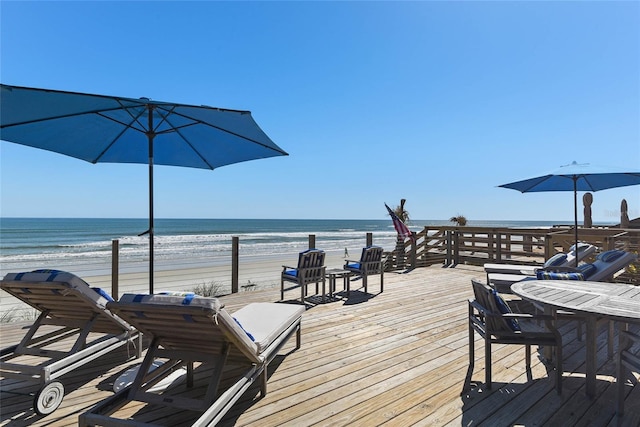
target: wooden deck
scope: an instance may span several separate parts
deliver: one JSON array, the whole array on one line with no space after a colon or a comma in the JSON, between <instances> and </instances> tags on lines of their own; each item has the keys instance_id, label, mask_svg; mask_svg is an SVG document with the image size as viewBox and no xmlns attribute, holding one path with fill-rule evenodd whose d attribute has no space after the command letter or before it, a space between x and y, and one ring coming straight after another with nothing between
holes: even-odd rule
<instances>
[{"instance_id":1,"label":"wooden deck","mask_svg":"<svg viewBox=\"0 0 640 427\"><path fill-rule=\"evenodd\" d=\"M585 371L583 342L576 340L575 323L563 323L561 328L564 338L564 362L563 395L558 396L544 364L535 356L531 380L526 377L523 346L494 346L493 390L483 390L484 371L483 344L476 335L476 362L469 389L463 392L468 366L468 339L467 300L472 294L470 278L483 276L481 268L461 265L451 270L436 266L414 270L405 274L385 273L385 292L378 295L378 278L371 277L368 296L357 290L347 299L311 306L303 316L301 349L292 353L293 339L271 365L267 397L258 399L258 385L254 384L223 420L222 425L299 426L321 425L388 426L480 425L503 426L515 425L640 426L640 386L628 387L625 418L621 420L615 416L615 362L607 359L606 334L603 327L599 336L597 398L590 400L584 395ZM66 389L65 398L57 412L45 417L37 416L31 408L35 386L1 378L1 425L12 426L33 425L60 426L77 424L78 415L112 393L111 386L115 378L135 361L124 362L125 353L104 356L91 366L63 377ZM279 288L266 291L249 292L222 297L230 312L252 301L277 301ZM19 324L5 324L0 327L2 347L18 341L24 333ZM166 425L189 425L190 414L176 414L172 411ZM284 295L293 300L300 294L296 289ZM361 282L352 282L353 290Z\"/></svg>"}]
</instances>

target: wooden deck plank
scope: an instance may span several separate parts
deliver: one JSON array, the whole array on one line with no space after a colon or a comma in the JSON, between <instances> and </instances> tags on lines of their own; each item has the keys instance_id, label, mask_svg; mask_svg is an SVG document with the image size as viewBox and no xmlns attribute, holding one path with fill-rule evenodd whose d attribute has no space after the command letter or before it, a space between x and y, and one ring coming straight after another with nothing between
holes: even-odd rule
<instances>
[{"instance_id":1,"label":"wooden deck plank","mask_svg":"<svg viewBox=\"0 0 640 427\"><path fill-rule=\"evenodd\" d=\"M372 281L368 294L363 294L360 281L352 281L350 297L310 306L302 319L302 347L294 352L294 342L288 343L270 366L267 397L259 398L259 384L254 384L228 413L221 425L301 426L440 425L512 425L565 424L603 426L619 425L615 416L615 363L607 359L606 334L603 327L598 337L598 396L591 402L584 393L584 342L576 339L576 322L562 322L564 362L563 395L557 396L553 379L535 353L532 360L532 379L526 377L523 346L493 345L493 390L487 391L474 385L484 382L484 342L475 335L476 357L471 389L462 391L468 368L468 343L467 300L472 294L470 278L484 276L480 268L466 265L451 269L434 266L414 270L405 274L385 273L385 291L381 295L376 281ZM77 424L77 417L99 401L113 394L111 387L118 375L137 361L126 361L126 354L114 352L62 378L68 389L62 405L55 413L45 417L36 416L30 408L37 385L0 378L2 395L0 425L68 426ZM162 421L166 425L188 425L194 414L172 410L147 408L135 403L124 414L144 414L145 419ZM232 312L251 302L279 300L279 287L263 291L253 291L222 297L227 309ZM640 418L640 387L628 385L626 414L620 425L637 425ZM25 332L21 324L0 325L2 345L18 342ZM299 292L284 295L293 303Z\"/></svg>"}]
</instances>

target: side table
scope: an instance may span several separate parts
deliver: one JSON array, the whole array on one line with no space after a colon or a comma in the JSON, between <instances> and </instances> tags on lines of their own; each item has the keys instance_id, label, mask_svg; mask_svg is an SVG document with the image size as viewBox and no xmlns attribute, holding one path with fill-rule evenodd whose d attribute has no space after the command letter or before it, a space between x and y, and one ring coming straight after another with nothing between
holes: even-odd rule
<instances>
[{"instance_id":1,"label":"side table","mask_svg":"<svg viewBox=\"0 0 640 427\"><path fill-rule=\"evenodd\" d=\"M352 273L351 271L345 270L338 268L333 268L325 270L325 277L328 278L329 284L329 293L332 298L336 290L336 278L343 278L343 282L344 288L348 293L350 292L349 285L349 279Z\"/></svg>"}]
</instances>

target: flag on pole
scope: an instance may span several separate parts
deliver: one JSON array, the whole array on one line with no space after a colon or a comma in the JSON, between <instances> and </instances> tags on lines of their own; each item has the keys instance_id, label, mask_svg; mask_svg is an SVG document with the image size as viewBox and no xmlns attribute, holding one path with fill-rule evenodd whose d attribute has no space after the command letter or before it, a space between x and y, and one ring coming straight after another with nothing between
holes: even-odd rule
<instances>
[{"instance_id":1,"label":"flag on pole","mask_svg":"<svg viewBox=\"0 0 640 427\"><path fill-rule=\"evenodd\" d=\"M385 202L385 207L387 208L388 212L391 217L393 224L399 236L405 239L408 238L413 238L413 234L404 223Z\"/></svg>"}]
</instances>

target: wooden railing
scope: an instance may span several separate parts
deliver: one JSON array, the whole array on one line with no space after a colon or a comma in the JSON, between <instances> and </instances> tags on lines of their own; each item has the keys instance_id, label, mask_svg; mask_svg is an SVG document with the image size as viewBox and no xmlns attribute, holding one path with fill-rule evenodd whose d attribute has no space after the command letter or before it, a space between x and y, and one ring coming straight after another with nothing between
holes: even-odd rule
<instances>
[{"instance_id":1,"label":"wooden railing","mask_svg":"<svg viewBox=\"0 0 640 427\"><path fill-rule=\"evenodd\" d=\"M384 253L385 271L406 270L434 265L453 267L463 264L480 265L490 261L529 264L540 264L557 252L566 252L574 242L574 234L571 228L522 229L444 226L440 227L427 227L415 234L414 239L406 239L398 242L395 250ZM232 255L223 261L225 268L203 269L197 261L192 269L171 271L161 282L164 290L192 290L195 284L221 285L221 292L238 292L246 288L251 290L254 285L277 284L281 270L281 264L256 263L252 262L239 263L238 237L234 237L232 243ZM611 249L621 249L629 252L640 253L640 230L633 229L601 228L579 229L579 241L590 243L598 247L600 252ZM144 292L148 286L147 275L135 272L127 275L127 281L120 281L120 269L130 269L119 264L119 241L113 241L111 273L92 277L91 285L111 290L111 295L117 297L123 292ZM616 281L640 285L640 262L636 261L616 277ZM8 313L17 302L0 292L0 312ZM316 235L309 235L308 248L316 247ZM366 245L374 244L372 233L366 233ZM591 263L593 258L585 260Z\"/></svg>"},{"instance_id":2,"label":"wooden railing","mask_svg":"<svg viewBox=\"0 0 640 427\"><path fill-rule=\"evenodd\" d=\"M557 252L567 252L574 243L573 230L568 228L526 229L445 226L441 227L427 227L415 234L413 239L407 239L398 242L395 249L385 254L385 271L412 269L441 263L444 267L454 267L460 264L482 265L487 262L503 262L529 264L541 264ZM619 249L636 253L640 252L640 230L634 229L604 228L580 228L578 240L598 246L600 252L612 249ZM640 284L640 262L636 262L627 268L625 272L617 278L621 281Z\"/></svg>"}]
</instances>

